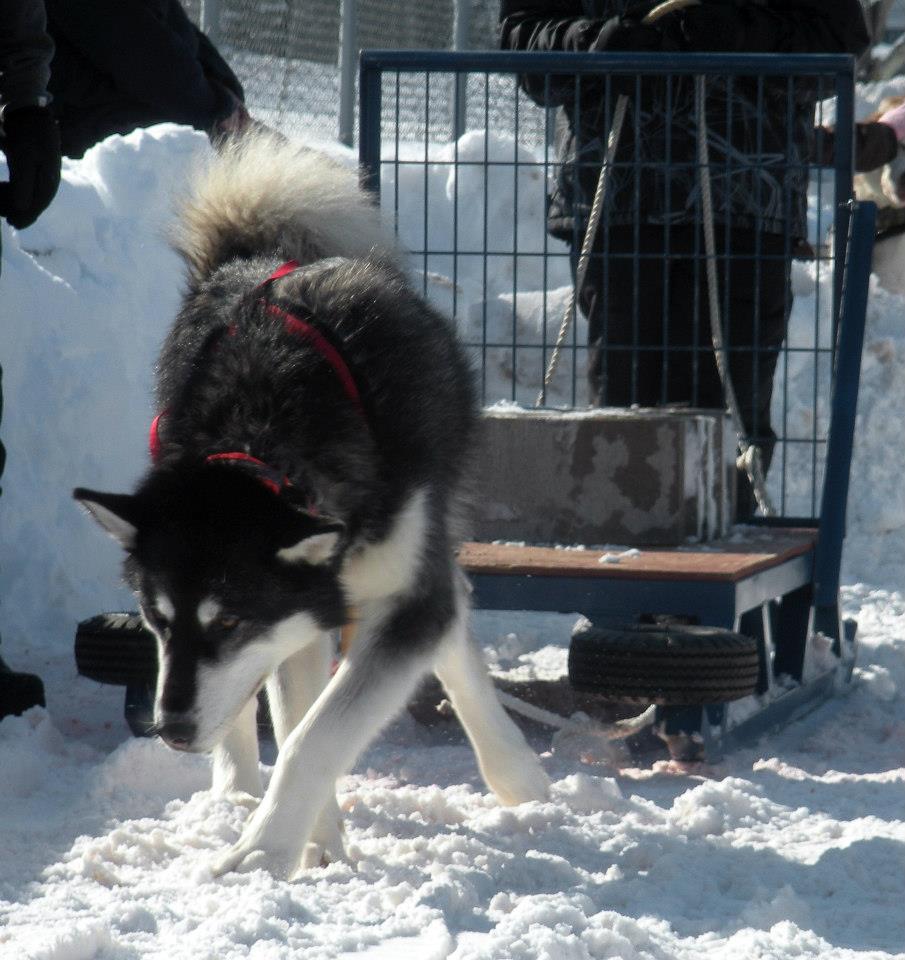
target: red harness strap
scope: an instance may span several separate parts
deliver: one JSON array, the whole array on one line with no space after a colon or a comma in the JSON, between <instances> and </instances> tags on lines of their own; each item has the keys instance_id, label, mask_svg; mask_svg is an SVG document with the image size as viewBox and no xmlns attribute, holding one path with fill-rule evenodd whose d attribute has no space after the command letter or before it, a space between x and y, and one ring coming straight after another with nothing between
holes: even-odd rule
<instances>
[{"instance_id":1,"label":"red harness strap","mask_svg":"<svg viewBox=\"0 0 905 960\"><path fill-rule=\"evenodd\" d=\"M362 416L366 414L356 382L341 354L313 324L269 302L265 294L260 300L268 314L281 320L286 331L307 341L328 362L340 382L347 397L356 407ZM277 495L291 484L288 478L263 461L241 451L215 453L206 457L206 462L237 462L253 469L256 477ZM151 423L149 435L149 448L152 462L158 462L162 453L162 442L160 434L161 419L166 416L166 409L155 416ZM267 288L273 282L297 270L300 266L297 260L290 260L278 267L258 288ZM235 325L231 325L227 331L231 336L236 334Z\"/></svg>"},{"instance_id":2,"label":"red harness strap","mask_svg":"<svg viewBox=\"0 0 905 960\"><path fill-rule=\"evenodd\" d=\"M257 480L263 484L275 494L279 495L283 490L292 485L287 476L280 473L265 462L246 453L238 451L213 454L205 458L207 463L224 461L229 462L236 462L249 467Z\"/></svg>"},{"instance_id":3,"label":"red harness strap","mask_svg":"<svg viewBox=\"0 0 905 960\"><path fill-rule=\"evenodd\" d=\"M282 319L285 331L309 341L317 352L329 363L340 382L346 395L364 417L365 412L355 380L338 350L333 346L315 326L271 303L264 301L265 310L271 315Z\"/></svg>"},{"instance_id":4,"label":"red harness strap","mask_svg":"<svg viewBox=\"0 0 905 960\"><path fill-rule=\"evenodd\" d=\"M284 328L287 332L308 341L321 356L329 363L341 384L347 396L364 417L364 407L354 378L348 366L339 352L321 332L311 323L269 302L266 295L260 299L267 313L282 320ZM266 289L275 281L299 269L299 262L291 259L278 267L259 287Z\"/></svg>"}]
</instances>

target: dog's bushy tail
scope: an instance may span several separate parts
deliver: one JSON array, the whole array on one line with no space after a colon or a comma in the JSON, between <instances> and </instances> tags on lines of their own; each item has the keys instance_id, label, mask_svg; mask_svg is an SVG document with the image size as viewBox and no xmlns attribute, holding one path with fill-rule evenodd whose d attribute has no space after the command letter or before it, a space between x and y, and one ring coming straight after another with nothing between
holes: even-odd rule
<instances>
[{"instance_id":1,"label":"dog's bushy tail","mask_svg":"<svg viewBox=\"0 0 905 960\"><path fill-rule=\"evenodd\" d=\"M390 232L382 225L379 213L371 198L359 187L358 172L319 152L305 149L272 132L254 132L225 143L195 180L174 232L173 245L188 264L191 280L201 281L219 266L233 258L272 253L304 263L331 256L353 257L373 256L398 262L399 254Z\"/></svg>"}]
</instances>

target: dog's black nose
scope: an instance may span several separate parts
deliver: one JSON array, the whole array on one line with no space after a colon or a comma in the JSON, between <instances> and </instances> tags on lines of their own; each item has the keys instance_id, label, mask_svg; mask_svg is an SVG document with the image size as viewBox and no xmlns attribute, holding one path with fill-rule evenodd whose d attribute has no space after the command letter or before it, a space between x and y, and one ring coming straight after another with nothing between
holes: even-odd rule
<instances>
[{"instance_id":1,"label":"dog's black nose","mask_svg":"<svg viewBox=\"0 0 905 960\"><path fill-rule=\"evenodd\" d=\"M196 732L196 726L192 721L179 717L164 717L158 725L158 731L160 736L169 747L178 750L189 750Z\"/></svg>"}]
</instances>

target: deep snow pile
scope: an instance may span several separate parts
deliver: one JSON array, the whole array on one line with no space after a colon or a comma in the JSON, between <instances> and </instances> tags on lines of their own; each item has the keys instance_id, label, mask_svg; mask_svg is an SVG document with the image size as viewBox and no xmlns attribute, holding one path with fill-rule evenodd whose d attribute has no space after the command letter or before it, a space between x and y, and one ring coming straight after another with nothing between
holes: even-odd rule
<instances>
[{"instance_id":1,"label":"deep snow pile","mask_svg":"<svg viewBox=\"0 0 905 960\"><path fill-rule=\"evenodd\" d=\"M471 751L455 732L427 730L405 715L386 732L339 787L353 863L334 865L287 885L259 872L211 881L206 864L213 851L234 840L247 812L208 796L206 758L177 756L154 742L130 740L121 717L121 692L74 676L72 630L79 618L132 603L118 583L118 553L74 507L69 492L76 483L118 490L129 486L146 464L152 360L177 302L181 269L163 241L171 203L207 140L185 129L165 126L108 141L65 169L60 195L36 227L18 234L3 224L1 344L6 405L2 434L9 451L0 526L3 655L15 666L43 674L51 709L0 722L0 958L48 960L253 957L500 958L875 958L905 957L903 916L905 733L905 602L896 591L905 581L905 509L900 408L905 397L904 300L872 289L845 568L847 613L858 618L862 642L857 685L846 697L756 749L736 754L713 770L688 773L663 762L651 769L588 764L564 754L550 754L548 736L535 741L555 785L551 802L501 810L479 781ZM498 667L528 676L562 668L568 620L484 614L477 632ZM438 231L448 222L449 167L432 167L428 197ZM404 190L403 237L416 247L424 191ZM500 276L491 290L501 326L511 318L512 277ZM541 205L525 203L518 229L542 243ZM539 317L538 277L525 276L519 314ZM459 203L479 211L484 188L459 182ZM502 182L492 193L499 224L513 199ZM462 296L471 304L477 278L466 269L455 277ZM560 296L564 277L547 278L548 299ZM450 286L436 279L430 294L451 297ZM519 192L519 197L542 197L542 183ZM484 150L471 134L460 149Z\"/></svg>"}]
</instances>

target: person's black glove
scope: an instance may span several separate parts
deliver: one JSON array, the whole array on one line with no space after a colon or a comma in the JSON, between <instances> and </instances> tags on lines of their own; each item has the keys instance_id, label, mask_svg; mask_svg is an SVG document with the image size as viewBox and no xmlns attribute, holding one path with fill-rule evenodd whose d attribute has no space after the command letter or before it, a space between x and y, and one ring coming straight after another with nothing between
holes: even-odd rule
<instances>
[{"instance_id":1,"label":"person's black glove","mask_svg":"<svg viewBox=\"0 0 905 960\"><path fill-rule=\"evenodd\" d=\"M0 146L5 154L9 170L9 181L0 185L0 213L15 229L22 229L33 224L54 198L60 181L61 151L59 129L50 111L47 107L31 106L5 111L3 121L4 137Z\"/></svg>"}]
</instances>

